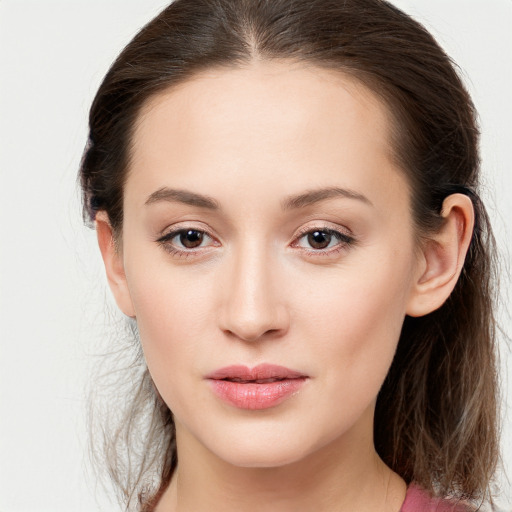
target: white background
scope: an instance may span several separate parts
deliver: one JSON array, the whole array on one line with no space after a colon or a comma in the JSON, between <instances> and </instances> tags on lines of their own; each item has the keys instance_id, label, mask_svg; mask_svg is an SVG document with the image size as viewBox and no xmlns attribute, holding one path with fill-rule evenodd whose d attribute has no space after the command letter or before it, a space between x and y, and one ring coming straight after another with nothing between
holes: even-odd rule
<instances>
[{"instance_id":1,"label":"white background","mask_svg":"<svg viewBox=\"0 0 512 512\"><path fill-rule=\"evenodd\" d=\"M117 510L95 485L86 460L85 390L108 319L103 310L109 299L93 232L82 226L76 175L87 132L87 112L95 92L110 63L138 29L167 4L164 0L0 0L0 431L0 512L61 512ZM395 4L425 23L463 70L481 117L483 166L486 188L485 197L492 216L504 263L510 261L512 205L512 0L395 0ZM505 420L503 450L505 460L512 469L512 386L504 368L512 365L512 357L502 337L501 348ZM503 475L499 474L504 489L500 503L504 510L512 510L512 492ZM511 321L502 308L501 317L506 332L512 333ZM508 278L504 274L503 302L510 287Z\"/></svg>"}]
</instances>

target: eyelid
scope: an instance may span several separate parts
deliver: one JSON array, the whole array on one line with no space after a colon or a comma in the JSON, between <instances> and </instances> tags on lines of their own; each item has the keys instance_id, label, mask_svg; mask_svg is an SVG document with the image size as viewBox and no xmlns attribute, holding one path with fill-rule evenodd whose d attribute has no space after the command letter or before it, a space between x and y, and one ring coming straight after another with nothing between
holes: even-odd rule
<instances>
[{"instance_id":1,"label":"eyelid","mask_svg":"<svg viewBox=\"0 0 512 512\"><path fill-rule=\"evenodd\" d=\"M354 236L351 230L344 226L337 225L324 221L313 222L307 225L300 228L296 233L293 238L295 239L303 235L316 231L337 232L348 237L353 238Z\"/></svg>"},{"instance_id":2,"label":"eyelid","mask_svg":"<svg viewBox=\"0 0 512 512\"><path fill-rule=\"evenodd\" d=\"M197 229L193 227L186 228L180 228L172 230L160 237L156 242L167 242L173 239L177 236L188 231L195 231L204 235L213 240L214 240L214 237L204 230L200 229ZM187 250L193 250L192 248Z\"/></svg>"},{"instance_id":3,"label":"eyelid","mask_svg":"<svg viewBox=\"0 0 512 512\"><path fill-rule=\"evenodd\" d=\"M207 234L213 237L211 230L208 225L204 224L203 222L192 220L183 220L167 226L163 229L158 232L157 236L160 238L165 237L173 232L177 232L189 230L196 230Z\"/></svg>"}]
</instances>

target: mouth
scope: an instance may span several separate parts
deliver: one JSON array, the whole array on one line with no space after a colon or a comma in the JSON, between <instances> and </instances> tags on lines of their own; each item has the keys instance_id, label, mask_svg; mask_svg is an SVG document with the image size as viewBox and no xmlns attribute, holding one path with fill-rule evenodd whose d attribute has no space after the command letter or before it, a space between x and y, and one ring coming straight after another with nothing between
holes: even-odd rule
<instances>
[{"instance_id":1,"label":"mouth","mask_svg":"<svg viewBox=\"0 0 512 512\"><path fill-rule=\"evenodd\" d=\"M216 379L218 380L222 380L230 382L236 382L245 384L250 383L263 384L273 382L277 382L282 381L288 379L284 377L282 378L275 378L261 379L249 380L237 378L232 378Z\"/></svg>"},{"instance_id":2,"label":"mouth","mask_svg":"<svg viewBox=\"0 0 512 512\"><path fill-rule=\"evenodd\" d=\"M213 372L206 377L210 382L211 390L222 400L232 406L242 409L255 410L275 407L294 395L297 394L309 377L302 373L278 365L262 364L252 369L244 366L231 366L222 368Z\"/></svg>"},{"instance_id":3,"label":"mouth","mask_svg":"<svg viewBox=\"0 0 512 512\"><path fill-rule=\"evenodd\" d=\"M234 365L218 369L207 376L206 379L221 380L225 380L235 382L241 382L245 383L252 382L262 383L279 381L288 379L305 378L308 376L297 371L287 368L283 366L267 364L261 364L251 369L241 365Z\"/></svg>"}]
</instances>

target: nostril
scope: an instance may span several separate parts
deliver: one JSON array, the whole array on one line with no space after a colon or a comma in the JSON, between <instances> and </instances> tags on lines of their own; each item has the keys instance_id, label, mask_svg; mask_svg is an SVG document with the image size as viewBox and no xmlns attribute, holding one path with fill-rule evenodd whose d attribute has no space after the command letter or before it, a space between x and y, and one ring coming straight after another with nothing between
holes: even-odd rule
<instances>
[{"instance_id":1,"label":"nostril","mask_svg":"<svg viewBox=\"0 0 512 512\"><path fill-rule=\"evenodd\" d=\"M253 342L261 340L265 340L279 337L283 335L286 329L280 329L276 328L268 329L264 329L258 330L238 327L238 328L225 329L225 332L230 336L248 342Z\"/></svg>"}]
</instances>

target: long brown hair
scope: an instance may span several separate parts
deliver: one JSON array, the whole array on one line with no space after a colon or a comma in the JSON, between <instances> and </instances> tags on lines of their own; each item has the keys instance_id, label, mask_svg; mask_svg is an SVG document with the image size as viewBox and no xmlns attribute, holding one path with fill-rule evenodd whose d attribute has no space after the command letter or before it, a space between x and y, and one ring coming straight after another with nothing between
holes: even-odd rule
<instances>
[{"instance_id":1,"label":"long brown hair","mask_svg":"<svg viewBox=\"0 0 512 512\"><path fill-rule=\"evenodd\" d=\"M396 160L411 184L414 218L419 236L426 236L439 226L443 198L456 191L468 195L473 203L477 222L462 273L453 293L441 308L421 318L406 317L393 364L378 396L374 427L375 446L382 459L408 483L414 481L436 494L476 500L486 498L498 458L494 301L494 240L484 205L479 198L479 134L474 107L453 63L423 26L384 0L176 0L137 34L112 65L99 89L90 112L90 134L80 170L86 220L92 221L97 210L106 210L117 238L121 235L123 219L123 187L129 166L131 139L136 119L144 104L157 93L189 79L202 70L214 67L243 67L258 59L293 59L349 74L385 100L392 119L392 143ZM155 391L139 350L135 351L138 380L131 391L129 404L117 427L104 429L107 465L128 509L135 502L147 510L169 483L177 461L172 414Z\"/></svg>"}]
</instances>

